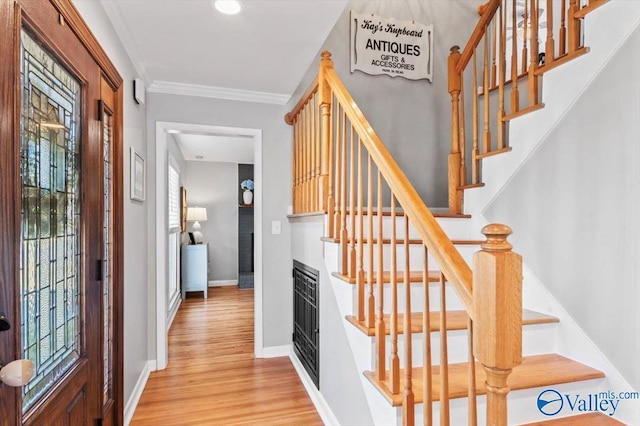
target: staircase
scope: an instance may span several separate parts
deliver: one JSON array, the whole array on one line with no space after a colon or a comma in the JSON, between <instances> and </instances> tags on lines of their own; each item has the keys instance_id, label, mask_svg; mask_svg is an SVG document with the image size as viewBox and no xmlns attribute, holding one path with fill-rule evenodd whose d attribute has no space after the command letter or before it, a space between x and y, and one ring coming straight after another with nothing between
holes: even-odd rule
<instances>
[{"instance_id":1,"label":"staircase","mask_svg":"<svg viewBox=\"0 0 640 426\"><path fill-rule=\"evenodd\" d=\"M434 213L427 208L390 155L335 73L329 52L323 53L318 77L285 120L294 128L293 185L294 217L323 216L324 260L332 290L337 300L358 370L362 371L366 397L376 424L466 424L582 424L597 425L622 424L603 412L569 417L569 410L551 414L538 397L549 388L561 395L601 392L604 372L556 353L550 341L559 318L522 308L522 260L506 239L512 231L505 225L489 224L478 233L473 217L464 214L465 192L483 188L482 160L511 151L507 123L546 106L539 101L542 74L588 52L582 44L582 18L605 2L548 1L544 66L539 61L538 47L525 41L538 38L539 1L524 1L524 28L534 33L518 44L515 24L511 26L511 52L506 47L508 15L516 18L516 2L491 0L482 8L478 25L464 51L454 46L449 61L450 92L452 96L452 152L449 158L449 212ZM549 15L560 5L562 17L558 42L554 41L553 20ZM473 88L466 94L467 116L463 84L465 72L472 73ZM507 77L506 53L511 53L510 81ZM483 58L480 74L475 59Z\"/></svg>"}]
</instances>

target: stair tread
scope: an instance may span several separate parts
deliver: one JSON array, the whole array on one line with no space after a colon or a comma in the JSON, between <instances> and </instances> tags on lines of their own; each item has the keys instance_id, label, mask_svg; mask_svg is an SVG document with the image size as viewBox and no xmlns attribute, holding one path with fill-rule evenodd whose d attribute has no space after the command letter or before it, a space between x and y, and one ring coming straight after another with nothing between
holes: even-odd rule
<instances>
[{"instance_id":1,"label":"stair tread","mask_svg":"<svg viewBox=\"0 0 640 426\"><path fill-rule=\"evenodd\" d=\"M534 105L526 107L516 112L507 115L502 118L502 121L506 122L527 114L541 109L544 108L545 104L543 103L539 103Z\"/></svg>"},{"instance_id":2,"label":"stair tread","mask_svg":"<svg viewBox=\"0 0 640 426\"><path fill-rule=\"evenodd\" d=\"M423 271L409 271L409 279L411 283L422 282L423 278ZM352 278L337 272L333 272L332 276L340 279L350 284L356 284L356 277ZM433 270L428 272L428 278L429 282L439 282L440 278L441 272L437 270ZM383 283L391 283L391 275L390 271L383 271ZM397 271L397 282L400 284L404 282L404 271ZM373 283L377 283L377 272L374 270L373 277ZM368 275L365 271L365 284L369 284Z\"/></svg>"},{"instance_id":3,"label":"stair tread","mask_svg":"<svg viewBox=\"0 0 640 426\"><path fill-rule=\"evenodd\" d=\"M461 185L456 188L458 190L463 190L476 188L480 188L485 186L485 183L476 183L472 184L469 184Z\"/></svg>"},{"instance_id":4,"label":"stair tread","mask_svg":"<svg viewBox=\"0 0 640 426\"><path fill-rule=\"evenodd\" d=\"M589 413L573 416L563 417L529 423L520 426L582 426L586 425L593 426L606 426L623 425L625 424L610 416L600 413Z\"/></svg>"},{"instance_id":5,"label":"stair tread","mask_svg":"<svg viewBox=\"0 0 640 426\"><path fill-rule=\"evenodd\" d=\"M566 54L562 56L551 61L547 61L544 65L538 68L535 72L536 76L542 75L546 72L558 67L563 64L579 57L587 53L589 53L590 49L589 47L581 47L575 51Z\"/></svg>"},{"instance_id":6,"label":"stair tread","mask_svg":"<svg viewBox=\"0 0 640 426\"><path fill-rule=\"evenodd\" d=\"M509 385L512 391L592 379L603 378L604 373L591 367L557 354L544 354L523 357L522 364L514 369L508 380ZM468 397L468 381L467 377L468 363L449 364L449 399ZM393 406L402 406L402 389L404 389L404 370L400 372L400 384L401 390L399 394L393 395L388 389L388 380L377 381L373 371L367 371L363 373ZM412 368L412 385L416 403L423 403L422 367ZM476 391L478 395L485 394L485 373L480 363L476 361ZM440 396L439 383L439 366L433 366L432 401L439 401ZM387 372L387 380L390 374Z\"/></svg>"},{"instance_id":7,"label":"stair tread","mask_svg":"<svg viewBox=\"0 0 640 426\"><path fill-rule=\"evenodd\" d=\"M476 155L476 159L481 159L486 158L504 153L509 152L513 149L510 147L507 147L503 148L494 150L484 153L478 154Z\"/></svg>"},{"instance_id":8,"label":"stair tread","mask_svg":"<svg viewBox=\"0 0 640 426\"><path fill-rule=\"evenodd\" d=\"M463 239L454 239L450 241L455 245L478 245L482 244L485 240ZM340 242L340 238L325 237L321 237L321 241L327 242L338 243ZM419 239L409 238L409 245L424 245L423 240ZM383 238L382 241L383 244L391 244L391 238ZM400 245L404 244L405 240L403 239L396 239L396 244ZM371 240L373 244L377 244L379 239L375 238ZM363 240L363 244L369 244L369 239L365 238ZM350 243L353 239L349 238L347 241Z\"/></svg>"},{"instance_id":9,"label":"stair tread","mask_svg":"<svg viewBox=\"0 0 640 426\"><path fill-rule=\"evenodd\" d=\"M468 316L465 310L455 310L453 311L447 311L446 319L447 325L447 330L466 330L468 325ZM528 325L560 322L558 318L548 315L526 309L523 309L523 325ZM347 315L346 319L357 328L368 336L375 336L375 328L368 328L365 321L358 321L356 317L352 315ZM422 321L423 312L413 312L411 315L411 324L412 333L419 333L423 332ZM440 331L440 312L431 312L430 321L431 331ZM390 315L385 313L384 318L386 334L390 335ZM398 334L404 334L403 314L399 314L399 327Z\"/></svg>"}]
</instances>

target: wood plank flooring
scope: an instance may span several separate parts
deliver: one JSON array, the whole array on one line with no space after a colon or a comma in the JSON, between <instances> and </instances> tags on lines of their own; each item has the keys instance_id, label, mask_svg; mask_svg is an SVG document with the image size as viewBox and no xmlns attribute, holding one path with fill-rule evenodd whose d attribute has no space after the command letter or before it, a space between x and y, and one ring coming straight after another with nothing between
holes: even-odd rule
<instances>
[{"instance_id":1,"label":"wood plank flooring","mask_svg":"<svg viewBox=\"0 0 640 426\"><path fill-rule=\"evenodd\" d=\"M254 290L239 290L236 286L210 288L207 300L203 299L202 293L188 293L174 321L169 334L169 364L166 370L152 372L130 425L155 425L322 425L322 422L288 358L255 359L253 355L253 312Z\"/></svg>"}]
</instances>

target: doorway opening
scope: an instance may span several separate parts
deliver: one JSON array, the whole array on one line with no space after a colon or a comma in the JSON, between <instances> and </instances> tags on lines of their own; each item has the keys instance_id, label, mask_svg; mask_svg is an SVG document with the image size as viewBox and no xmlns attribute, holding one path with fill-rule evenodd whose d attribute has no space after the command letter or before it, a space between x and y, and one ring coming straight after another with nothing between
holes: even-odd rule
<instances>
[{"instance_id":1,"label":"doorway opening","mask_svg":"<svg viewBox=\"0 0 640 426\"><path fill-rule=\"evenodd\" d=\"M263 344L262 325L262 182L262 130L257 129L170 122L156 122L156 174L155 232L156 240L154 249L156 256L155 304L156 314L155 329L156 343L156 369L160 370L166 367L168 360L168 332L172 319L169 313L169 306L167 294L167 285L169 273L168 256L168 240L166 211L168 145L171 134L209 135L214 136L238 136L252 139L253 143L254 171L254 196L253 201L254 225L254 352L256 357L261 357Z\"/></svg>"}]
</instances>

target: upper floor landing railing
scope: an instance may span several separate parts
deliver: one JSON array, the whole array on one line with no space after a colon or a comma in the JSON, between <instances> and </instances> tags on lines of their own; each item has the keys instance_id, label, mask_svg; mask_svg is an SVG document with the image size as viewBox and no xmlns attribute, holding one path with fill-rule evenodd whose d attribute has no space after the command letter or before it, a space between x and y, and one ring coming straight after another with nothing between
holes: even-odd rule
<instances>
[{"instance_id":1,"label":"upper floor landing railing","mask_svg":"<svg viewBox=\"0 0 640 426\"><path fill-rule=\"evenodd\" d=\"M463 189L481 185L482 181L480 162L483 158L510 150L506 131L509 120L542 107L539 81L541 74L589 51L583 44L583 18L590 11L604 4L607 0L490 0L479 8L480 19L464 49L460 51L459 46L452 46L448 64L449 91L452 98L452 112L451 153L449 159L449 210L460 214L463 210Z\"/></svg>"}]
</instances>

